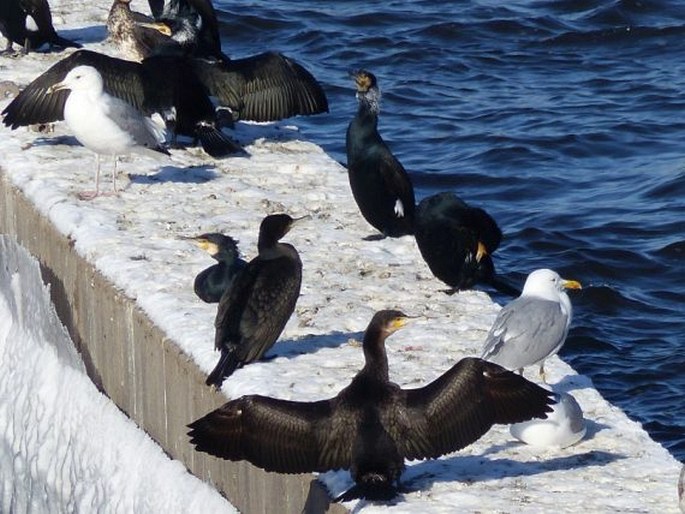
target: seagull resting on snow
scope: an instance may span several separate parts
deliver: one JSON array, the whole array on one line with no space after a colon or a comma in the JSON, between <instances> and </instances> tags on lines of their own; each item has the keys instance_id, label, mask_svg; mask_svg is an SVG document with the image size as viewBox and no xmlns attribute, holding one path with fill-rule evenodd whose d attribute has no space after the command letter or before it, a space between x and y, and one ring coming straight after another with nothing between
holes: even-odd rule
<instances>
[{"instance_id":1,"label":"seagull resting on snow","mask_svg":"<svg viewBox=\"0 0 685 514\"><path fill-rule=\"evenodd\" d=\"M547 269L538 269L530 274L527 278L520 296L502 308L488 334L481 357L511 370L518 370L522 373L524 367L536 364L540 364L540 376L545 383L544 360L557 353L565 342L572 316L572 306L565 289L580 289L582 285L578 281L562 279L555 271Z\"/></svg>"},{"instance_id":2,"label":"seagull resting on snow","mask_svg":"<svg viewBox=\"0 0 685 514\"><path fill-rule=\"evenodd\" d=\"M105 92L102 76L95 67L81 65L70 70L62 81L53 85L48 90L49 94L61 90L71 90L64 106L64 118L78 141L97 154L97 162L95 191L82 193L78 196L83 199L91 199L99 195L100 155L110 155L114 156L113 190L116 194L117 156L129 154L133 151L153 150L169 155L168 151L162 146L165 140L165 131L162 125L145 116L131 105Z\"/></svg>"},{"instance_id":3,"label":"seagull resting on snow","mask_svg":"<svg viewBox=\"0 0 685 514\"><path fill-rule=\"evenodd\" d=\"M581 441L587 432L587 428L582 409L576 400L570 393L560 392L556 403L552 404L552 412L547 414L547 419L535 419L510 425L510 433L517 439L529 445L540 448L565 448L573 445Z\"/></svg>"}]
</instances>

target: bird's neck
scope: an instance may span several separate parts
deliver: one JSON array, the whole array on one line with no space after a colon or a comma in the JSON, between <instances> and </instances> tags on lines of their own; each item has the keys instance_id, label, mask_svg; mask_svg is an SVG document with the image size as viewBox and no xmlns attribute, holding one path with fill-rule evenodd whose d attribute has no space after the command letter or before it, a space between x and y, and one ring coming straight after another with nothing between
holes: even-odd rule
<instances>
[{"instance_id":1,"label":"bird's neck","mask_svg":"<svg viewBox=\"0 0 685 514\"><path fill-rule=\"evenodd\" d=\"M365 366L367 373L376 376L385 381L389 380L389 374L387 356L385 349L385 337L373 332L370 334L368 330L364 337L363 346L364 354L366 363Z\"/></svg>"},{"instance_id":2,"label":"bird's neck","mask_svg":"<svg viewBox=\"0 0 685 514\"><path fill-rule=\"evenodd\" d=\"M359 113L363 110L368 112L376 117L380 114L380 100L381 96L380 89L373 87L365 92L358 92L356 96L359 102Z\"/></svg>"},{"instance_id":3,"label":"bird's neck","mask_svg":"<svg viewBox=\"0 0 685 514\"><path fill-rule=\"evenodd\" d=\"M378 116L361 102L356 116L352 120L349 125L346 138L346 147L348 155L348 162L365 153L365 151L371 142L382 140L377 129Z\"/></svg>"},{"instance_id":4,"label":"bird's neck","mask_svg":"<svg viewBox=\"0 0 685 514\"><path fill-rule=\"evenodd\" d=\"M378 122L379 108L378 103L366 97L360 97L356 118L357 122L365 126L370 127L375 130Z\"/></svg>"},{"instance_id":5,"label":"bird's neck","mask_svg":"<svg viewBox=\"0 0 685 514\"><path fill-rule=\"evenodd\" d=\"M279 243L268 240L270 241L263 241L260 239L258 243L258 253L260 257L265 258L273 257L279 254Z\"/></svg>"},{"instance_id":6,"label":"bird's neck","mask_svg":"<svg viewBox=\"0 0 685 514\"><path fill-rule=\"evenodd\" d=\"M572 305L570 300L568 296L565 292L561 292L559 300L562 311L568 318L567 324L571 324L570 323L572 316Z\"/></svg>"},{"instance_id":7,"label":"bird's neck","mask_svg":"<svg viewBox=\"0 0 685 514\"><path fill-rule=\"evenodd\" d=\"M213 257L220 263L225 263L226 265L230 265L234 262L236 258L236 254L230 251L221 251Z\"/></svg>"},{"instance_id":8,"label":"bird's neck","mask_svg":"<svg viewBox=\"0 0 685 514\"><path fill-rule=\"evenodd\" d=\"M274 243L270 242L269 244L258 244L258 252L260 259L265 260L280 258L280 257L287 256L294 258L299 259L298 253L292 245L285 243L280 243L278 242Z\"/></svg>"}]
</instances>

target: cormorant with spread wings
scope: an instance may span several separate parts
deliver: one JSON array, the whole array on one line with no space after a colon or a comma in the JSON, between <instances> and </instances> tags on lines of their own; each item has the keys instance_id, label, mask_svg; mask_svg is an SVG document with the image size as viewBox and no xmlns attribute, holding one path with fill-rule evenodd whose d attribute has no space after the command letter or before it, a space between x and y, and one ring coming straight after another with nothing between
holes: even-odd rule
<instances>
[{"instance_id":1,"label":"cormorant with spread wings","mask_svg":"<svg viewBox=\"0 0 685 514\"><path fill-rule=\"evenodd\" d=\"M333 469L349 469L356 485L337 499L345 501L357 497L375 500L389 500L396 494L405 459L434 458L464 448L478 439L496 423L505 424L543 417L551 411L552 393L499 366L477 358L464 358L430 384L418 389L403 389L389 380L388 363L385 348L385 339L405 324L407 316L399 311L388 310L375 313L362 340L366 365L335 398L311 402L288 401L257 395L244 396L226 404L189 425L191 441L199 451L230 460L246 460L268 471L287 473L321 472Z\"/></svg>"}]
</instances>

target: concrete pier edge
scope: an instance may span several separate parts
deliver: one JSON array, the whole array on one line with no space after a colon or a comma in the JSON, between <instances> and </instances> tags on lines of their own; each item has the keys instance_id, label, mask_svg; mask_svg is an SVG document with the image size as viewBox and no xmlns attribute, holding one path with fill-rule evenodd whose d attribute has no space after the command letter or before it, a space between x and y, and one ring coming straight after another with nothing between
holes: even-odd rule
<instances>
[{"instance_id":1,"label":"concrete pier edge","mask_svg":"<svg viewBox=\"0 0 685 514\"><path fill-rule=\"evenodd\" d=\"M227 397L204 384L205 375L196 365L136 304L135 300L127 297L96 270L94 266L74 250L72 242L45 218L0 168L0 232L13 236L39 261L44 281L50 285L51 296L58 314L83 358L89 375L98 388L145 431L172 457L181 461L193 474L215 486L242 513L342 513L348 511L338 504L331 504L327 491L311 474L287 475L268 473L245 462L229 462L194 451L188 441L186 424L224 403Z\"/></svg>"}]
</instances>

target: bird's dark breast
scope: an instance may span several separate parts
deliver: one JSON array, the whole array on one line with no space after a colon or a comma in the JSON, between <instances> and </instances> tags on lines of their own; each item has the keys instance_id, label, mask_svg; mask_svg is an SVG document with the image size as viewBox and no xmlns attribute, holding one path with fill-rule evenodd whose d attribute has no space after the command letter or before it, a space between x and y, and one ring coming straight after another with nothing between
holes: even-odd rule
<instances>
[{"instance_id":1,"label":"bird's dark breast","mask_svg":"<svg viewBox=\"0 0 685 514\"><path fill-rule=\"evenodd\" d=\"M381 419L381 413L383 409L383 402L375 405L370 404L364 409L360 419L354 448L352 465L350 471L356 482L360 484L378 487L390 487L400 476L404 468L404 460L398 449L393 437L389 434Z\"/></svg>"},{"instance_id":2,"label":"bird's dark breast","mask_svg":"<svg viewBox=\"0 0 685 514\"><path fill-rule=\"evenodd\" d=\"M371 152L348 163L348 175L352 193L362 215L366 221L378 230L388 235L403 234L407 232L403 230L406 222L402 217L398 217L395 212L395 205L398 199L398 195L388 189L379 170L379 157Z\"/></svg>"},{"instance_id":3,"label":"bird's dark breast","mask_svg":"<svg viewBox=\"0 0 685 514\"><path fill-rule=\"evenodd\" d=\"M254 291L259 303L267 306L271 305L276 311L280 310L280 304L289 303L298 297L301 281L301 267L296 263L286 259L277 259L279 260L268 261L262 270L258 284Z\"/></svg>"},{"instance_id":4,"label":"bird's dark breast","mask_svg":"<svg viewBox=\"0 0 685 514\"><path fill-rule=\"evenodd\" d=\"M348 126L346 141L348 176L353 196L364 218L378 230L388 236L395 237L413 232L414 204L413 192L410 185L406 185L405 172L401 165L394 157L376 130L375 123L370 116L357 115ZM402 213L398 215L396 209L398 199L402 202Z\"/></svg>"}]
</instances>

